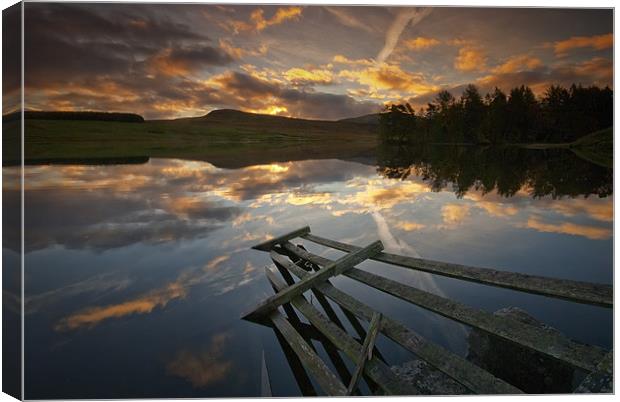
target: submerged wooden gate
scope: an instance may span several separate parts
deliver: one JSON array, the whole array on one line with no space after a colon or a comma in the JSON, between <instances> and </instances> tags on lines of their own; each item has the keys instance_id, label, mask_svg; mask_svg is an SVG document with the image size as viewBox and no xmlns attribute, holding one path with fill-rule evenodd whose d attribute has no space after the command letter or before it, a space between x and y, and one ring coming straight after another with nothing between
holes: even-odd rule
<instances>
[{"instance_id":1,"label":"submerged wooden gate","mask_svg":"<svg viewBox=\"0 0 620 402\"><path fill-rule=\"evenodd\" d=\"M397 377L374 347L376 336L380 332L461 385L470 393L483 394L518 394L521 390L483 369L424 338L394 319L380 314L370 307L338 289L330 283L329 278L339 275L343 275L423 308L527 349L558 360L589 373L574 392L612 392L613 374L613 352L575 342L555 333L505 317L495 315L354 267L365 260L370 259L405 268L487 285L505 288L609 308L613 307L613 286L514 273L440 262L385 253L381 242L377 241L363 248L320 237L310 233L308 226L252 247L269 253L281 276L271 267L265 267L266 275L276 292L242 317L245 319L273 326L286 353L295 355L295 359L310 373L327 395L350 395L357 389L360 376L364 375L374 392L389 395L413 395L421 393L414 385ZM348 253L335 261L313 254L289 241L297 237ZM320 338L341 377L333 373L295 327L300 328L304 335ZM330 299L339 306L363 342L357 340L347 333L326 298ZM341 351L358 366L350 376L336 350ZM324 315L304 297L303 293L311 290L325 312ZM304 315L311 325L302 323L291 305ZM358 319L364 320L370 323L366 332ZM297 378L298 382L309 383L307 378ZM286 317L279 310L280 305L284 310ZM348 384L343 383L343 378L349 379Z\"/></svg>"}]
</instances>

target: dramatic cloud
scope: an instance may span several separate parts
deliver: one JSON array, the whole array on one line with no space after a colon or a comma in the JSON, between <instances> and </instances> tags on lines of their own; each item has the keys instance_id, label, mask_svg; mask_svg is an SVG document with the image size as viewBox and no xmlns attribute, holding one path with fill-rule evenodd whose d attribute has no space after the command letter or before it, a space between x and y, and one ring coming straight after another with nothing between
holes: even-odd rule
<instances>
[{"instance_id":1,"label":"dramatic cloud","mask_svg":"<svg viewBox=\"0 0 620 402\"><path fill-rule=\"evenodd\" d=\"M272 25L278 25L288 20L295 20L299 19L302 13L302 7L286 7L284 8L278 8L273 16L267 19L264 16L265 12L261 7L253 11L250 16L250 22L238 21L230 21L230 25L236 34L243 31L254 31L259 32Z\"/></svg>"},{"instance_id":2,"label":"dramatic cloud","mask_svg":"<svg viewBox=\"0 0 620 402\"><path fill-rule=\"evenodd\" d=\"M470 46L466 46L459 49L459 53L454 62L454 66L457 70L466 72L471 71L483 71L486 69L487 57L484 51L478 47Z\"/></svg>"},{"instance_id":3,"label":"dramatic cloud","mask_svg":"<svg viewBox=\"0 0 620 402\"><path fill-rule=\"evenodd\" d=\"M555 42L551 44L557 56L565 56L572 50L582 48L589 48L597 50L601 50L613 47L613 33L590 36L575 36L565 40Z\"/></svg>"},{"instance_id":4,"label":"dramatic cloud","mask_svg":"<svg viewBox=\"0 0 620 402\"><path fill-rule=\"evenodd\" d=\"M378 54L376 58L378 63L382 63L386 61L396 46L401 34L408 25L414 26L431 13L432 9L430 8L415 8L413 9L405 9L399 12L386 33L384 46Z\"/></svg>"},{"instance_id":5,"label":"dramatic cloud","mask_svg":"<svg viewBox=\"0 0 620 402\"><path fill-rule=\"evenodd\" d=\"M325 85L333 82L333 74L330 70L324 69L311 69L309 70L301 68L291 68L284 73L285 78L290 82L297 85L317 84L321 84Z\"/></svg>"},{"instance_id":6,"label":"dramatic cloud","mask_svg":"<svg viewBox=\"0 0 620 402\"><path fill-rule=\"evenodd\" d=\"M509 58L504 62L500 65L492 69L492 72L498 74L512 73L524 70L532 70L542 66L543 65L542 61L538 58L527 55L517 55Z\"/></svg>"},{"instance_id":7,"label":"dramatic cloud","mask_svg":"<svg viewBox=\"0 0 620 402\"><path fill-rule=\"evenodd\" d=\"M437 86L430 83L424 78L422 74L403 71L398 65L389 65L384 63L378 66L374 66L361 70L343 70L339 73L340 77L355 81L367 86L373 91L382 90L397 90L406 92L412 94L421 94L437 90Z\"/></svg>"},{"instance_id":8,"label":"dramatic cloud","mask_svg":"<svg viewBox=\"0 0 620 402\"><path fill-rule=\"evenodd\" d=\"M421 50L426 49L437 46L442 42L438 40L433 38L419 37L414 38L406 40L404 44L408 49L415 50Z\"/></svg>"},{"instance_id":9,"label":"dramatic cloud","mask_svg":"<svg viewBox=\"0 0 620 402\"><path fill-rule=\"evenodd\" d=\"M235 72L230 72L212 78L211 82L220 87L228 95L230 103L234 102L236 107L247 110L266 110L270 107L278 107L287 114L293 116L303 116L318 119L335 119L366 114L379 111L380 107L372 102L361 102L347 95L341 95L317 92L305 89L288 88L280 84L247 74ZM246 107L251 104L251 108Z\"/></svg>"},{"instance_id":10,"label":"dramatic cloud","mask_svg":"<svg viewBox=\"0 0 620 402\"><path fill-rule=\"evenodd\" d=\"M344 25L349 27L363 30L369 32L373 32L374 30L369 24L362 21L355 16L354 13L350 13L351 9L347 7L324 7L324 9L334 16L340 23Z\"/></svg>"},{"instance_id":11,"label":"dramatic cloud","mask_svg":"<svg viewBox=\"0 0 620 402\"><path fill-rule=\"evenodd\" d=\"M199 388L205 387L223 380L229 376L233 366L232 362L224 359L225 346L229 338L229 334L224 333L213 335L207 349L197 353L193 351L181 350L167 366L168 373L174 376L183 378L189 381L194 387Z\"/></svg>"},{"instance_id":12,"label":"dramatic cloud","mask_svg":"<svg viewBox=\"0 0 620 402\"><path fill-rule=\"evenodd\" d=\"M306 118L335 119L376 112L385 104L412 98L417 108L441 89L462 91L463 86L473 81L484 90L497 86L504 89L523 84L531 85L538 94L547 84L613 85L612 56L613 34L599 34L612 31L610 13L605 10L580 10L562 14L553 9L496 9L491 20L487 11L471 9L465 14L454 8L427 8L389 7L347 7L172 4L85 4L29 3L26 12L25 58L26 108L35 109L94 110L139 113L148 119L199 116L221 107ZM19 74L8 58L5 62L5 102L15 108L19 100ZM521 21L517 28L505 22L515 18Z\"/></svg>"},{"instance_id":13,"label":"dramatic cloud","mask_svg":"<svg viewBox=\"0 0 620 402\"><path fill-rule=\"evenodd\" d=\"M576 224L574 223L560 223L556 224L552 223L545 223L536 217L530 217L525 226L528 228L534 229L541 232L566 234L571 235L582 236L594 240L601 240L610 238L612 235L612 230L608 228Z\"/></svg>"}]
</instances>

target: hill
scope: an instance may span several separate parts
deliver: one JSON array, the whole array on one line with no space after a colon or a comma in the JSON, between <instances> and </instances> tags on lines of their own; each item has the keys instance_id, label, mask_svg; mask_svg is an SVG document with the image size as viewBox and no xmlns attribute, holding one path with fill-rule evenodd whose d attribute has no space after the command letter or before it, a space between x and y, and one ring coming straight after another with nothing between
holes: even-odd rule
<instances>
[{"instance_id":1,"label":"hill","mask_svg":"<svg viewBox=\"0 0 620 402\"><path fill-rule=\"evenodd\" d=\"M376 127L344 122L300 119L248 113L232 110L218 110L201 117L172 120L148 120L139 124L123 121L105 121L78 119L52 119L30 118L25 120L25 153L26 163L54 163L82 159L94 159L158 157L208 161L220 167L236 167L277 161L303 159L348 158L367 156L377 143ZM4 120L3 125L4 134L15 133L3 136L3 165L19 164L20 147L19 134L19 120L9 121Z\"/></svg>"},{"instance_id":2,"label":"hill","mask_svg":"<svg viewBox=\"0 0 620 402\"><path fill-rule=\"evenodd\" d=\"M379 113L374 113L376 114L370 114L357 117L341 119L340 122L345 122L361 124L377 125L381 124L379 119L380 115Z\"/></svg>"}]
</instances>

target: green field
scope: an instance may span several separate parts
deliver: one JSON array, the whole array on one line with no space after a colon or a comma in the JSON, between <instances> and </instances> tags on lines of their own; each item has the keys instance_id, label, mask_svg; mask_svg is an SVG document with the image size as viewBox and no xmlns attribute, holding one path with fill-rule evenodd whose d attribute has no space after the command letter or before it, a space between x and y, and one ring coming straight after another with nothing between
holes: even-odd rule
<instances>
[{"instance_id":1,"label":"green field","mask_svg":"<svg viewBox=\"0 0 620 402\"><path fill-rule=\"evenodd\" d=\"M247 113L231 110L217 110L203 117L172 120L153 120L140 123L134 122L75 120L59 120L25 119L25 164L91 162L110 160L142 160L149 157L172 158L207 161L217 166L232 168L265 163L305 159L351 158L374 155L378 140L378 125L346 121L323 121L298 119ZM534 149L568 148L580 157L604 167L613 167L613 131L611 127L588 135L571 144L513 144L517 146ZM3 165L17 165L20 161L19 140L19 120L3 122Z\"/></svg>"},{"instance_id":2,"label":"green field","mask_svg":"<svg viewBox=\"0 0 620 402\"><path fill-rule=\"evenodd\" d=\"M200 118L196 118L138 123L102 121L44 120L31 119L25 121L25 163L58 162L69 160L119 158L127 158L144 156L208 161L220 167L237 167L252 164L311 158L343 158L369 154L375 147L378 139L373 126L355 123L293 119L271 116L252 115L235 111L219 111ZM18 163L19 121L4 122L4 165Z\"/></svg>"}]
</instances>

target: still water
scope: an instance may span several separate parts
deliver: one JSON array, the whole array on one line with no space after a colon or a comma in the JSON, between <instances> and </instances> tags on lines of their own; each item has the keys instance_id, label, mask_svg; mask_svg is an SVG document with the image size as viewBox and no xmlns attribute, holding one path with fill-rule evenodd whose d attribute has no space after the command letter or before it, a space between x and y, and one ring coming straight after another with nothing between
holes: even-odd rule
<instances>
[{"instance_id":1,"label":"still water","mask_svg":"<svg viewBox=\"0 0 620 402\"><path fill-rule=\"evenodd\" d=\"M491 152L471 148L463 150L422 151L383 149L376 156L347 160L308 160L252 165L236 169L219 168L207 162L156 159L140 164L110 165L46 165L26 167L25 378L26 398L86 398L260 396L260 361L264 352L275 396L299 395L301 391L272 329L238 319L241 314L272 292L263 270L270 262L267 254L249 248L269 237L309 224L315 234L362 246L380 238L389 252L438 260L555 277L612 284L613 268L613 214L612 171L578 159L568 152L525 151ZM360 267L491 312L506 306L517 306L576 340L608 348L612 347L612 315L609 309L581 305L404 270L375 262L365 262ZM467 328L344 278L337 278L334 284L463 357L468 353ZM402 364L413 356L382 337L377 346L389 364ZM334 259L341 254L300 240L311 251ZM317 351L330 364L324 349L317 345Z\"/></svg>"}]
</instances>

